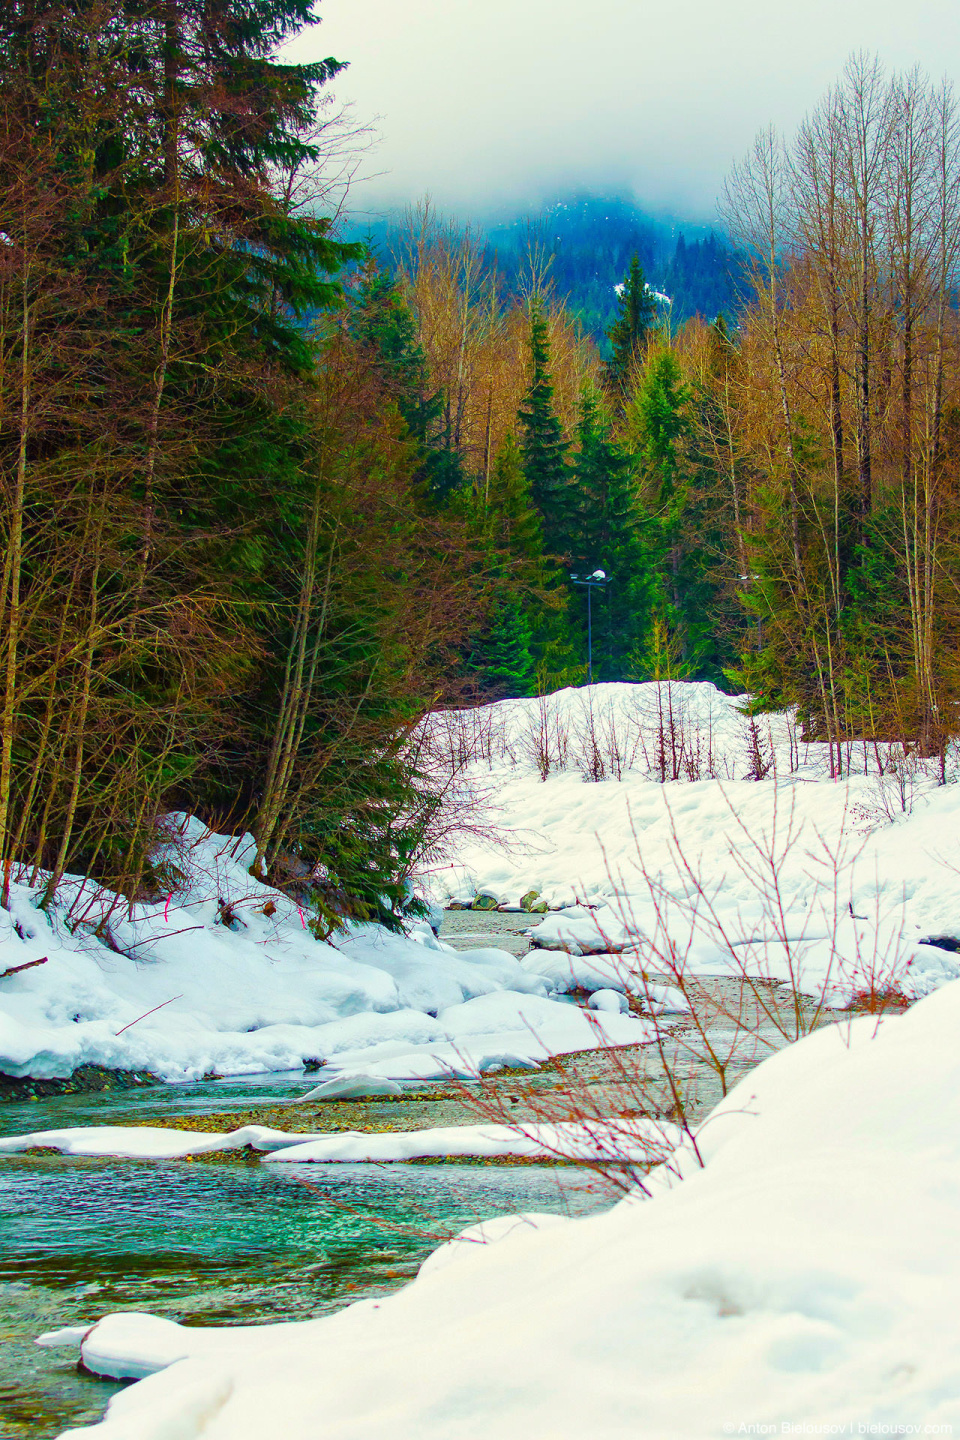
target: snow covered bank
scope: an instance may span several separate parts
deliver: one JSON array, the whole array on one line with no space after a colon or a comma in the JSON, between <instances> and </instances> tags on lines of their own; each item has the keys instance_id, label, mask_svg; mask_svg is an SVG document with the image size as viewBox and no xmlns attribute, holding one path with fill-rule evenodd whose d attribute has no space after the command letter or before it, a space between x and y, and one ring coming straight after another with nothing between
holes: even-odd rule
<instances>
[{"instance_id":1,"label":"snow covered bank","mask_svg":"<svg viewBox=\"0 0 960 1440\"><path fill-rule=\"evenodd\" d=\"M346 1440L520 1440L699 1439L737 1433L810 1433L785 1427L854 1426L833 1433L911 1433L856 1426L960 1426L960 1326L953 1298L960 1280L960 987L951 983L901 1017L825 1028L767 1060L740 1084L697 1132L703 1169L688 1146L681 1146L648 1200L629 1198L601 1216L572 1220L533 1216L472 1229L437 1252L403 1291L306 1323L204 1331L140 1316L111 1315L82 1340L88 1364L106 1374L155 1374L112 1399L103 1424L78 1432L112 1440L259 1440L266 1434L336 1435ZM72 1330L49 1340L77 1345L82 1335Z\"/></svg>"},{"instance_id":2,"label":"snow covered bank","mask_svg":"<svg viewBox=\"0 0 960 1440\"><path fill-rule=\"evenodd\" d=\"M154 1073L167 1080L297 1069L306 1061L327 1062L319 1077L330 1095L397 1090L400 1080L469 1075L507 1064L533 1065L564 1051L647 1039L643 1021L612 1014L589 1020L580 1009L547 998L560 987L496 948L459 953L438 942L424 923L406 937L364 924L321 944L308 929L309 918L291 899L251 878L252 841L213 835L196 821L184 819L165 859L175 887L165 901L129 907L77 878L64 884L51 911L37 910L40 889L14 883L11 912L0 911L0 984L0 1071L12 1076L66 1077L83 1064Z\"/></svg>"},{"instance_id":3,"label":"snow covered bank","mask_svg":"<svg viewBox=\"0 0 960 1440\"><path fill-rule=\"evenodd\" d=\"M242 1149L262 1151L268 1161L331 1163L399 1162L417 1158L514 1157L653 1164L679 1140L680 1131L665 1122L611 1118L580 1122L462 1125L407 1132L297 1134L252 1124L221 1135L148 1126L84 1127L38 1132L0 1139L0 1156L45 1147L69 1156L170 1159Z\"/></svg>"},{"instance_id":4,"label":"snow covered bank","mask_svg":"<svg viewBox=\"0 0 960 1440\"><path fill-rule=\"evenodd\" d=\"M512 840L501 852L471 838L462 843L455 862L432 878L434 899L464 903L480 892L508 905L533 891L564 913L545 916L532 943L578 955L621 953L620 972L684 970L687 975L757 976L786 983L837 1006L867 992L893 988L914 999L960 973L955 954L920 941L960 935L960 797L955 756L949 760L947 786L934 784L934 770L886 745L845 746L843 778L830 779L825 746L803 745L789 716L761 717L753 732L740 710L743 698L725 696L707 683L600 685L535 700L511 700L477 711L434 717L437 763L458 764L463 782L497 798L490 811ZM539 973L557 978L558 970L541 966Z\"/></svg>"},{"instance_id":5,"label":"snow covered bank","mask_svg":"<svg viewBox=\"0 0 960 1440\"><path fill-rule=\"evenodd\" d=\"M218 837L186 818L157 862L170 876L171 893L156 904L124 905L77 879L66 881L51 912L37 910L38 890L14 883L12 912L0 912L0 1071L12 1076L67 1077L81 1065L150 1072L168 1080L291 1069L320 1061L319 1094L396 1093L402 1085L452 1074L468 1078L503 1065L531 1067L558 1053L651 1040L650 1022L622 1010L616 995L630 993L653 1015L688 1010L690 976L782 982L833 1008L889 992L915 999L960 974L957 955L937 942L960 936L960 784L936 787L913 762L882 747L848 747L843 781L829 779L821 748L802 745L788 716L771 717L751 731L735 700L702 683L667 686L605 685L431 718L434 762L454 770L510 842L501 851L475 837L462 840L456 861L426 877L436 901L471 900L479 889L514 906L532 889L561 911L531 918L533 952L521 960L499 949L451 950L422 923L400 936L367 924L319 943L297 903L250 878L251 837ZM599 993L592 1015L555 997L573 989Z\"/></svg>"}]
</instances>

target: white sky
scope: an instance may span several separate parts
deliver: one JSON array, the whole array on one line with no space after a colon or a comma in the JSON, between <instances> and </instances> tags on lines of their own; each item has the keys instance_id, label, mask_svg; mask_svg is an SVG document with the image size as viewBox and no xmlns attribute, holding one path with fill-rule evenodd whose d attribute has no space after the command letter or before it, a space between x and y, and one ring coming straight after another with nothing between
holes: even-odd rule
<instances>
[{"instance_id":1,"label":"white sky","mask_svg":"<svg viewBox=\"0 0 960 1440\"><path fill-rule=\"evenodd\" d=\"M333 55L351 64L337 88L338 97L355 102L358 119L378 119L382 142L367 168L388 172L367 183L362 202L370 208L431 194L439 203L462 212L506 202L534 202L570 189L633 192L646 207L711 218L723 176L760 127L772 121L790 132L858 48L868 49L896 69L917 65L960 82L960 0L656 0L320 0L321 25L291 47L298 60Z\"/></svg>"}]
</instances>

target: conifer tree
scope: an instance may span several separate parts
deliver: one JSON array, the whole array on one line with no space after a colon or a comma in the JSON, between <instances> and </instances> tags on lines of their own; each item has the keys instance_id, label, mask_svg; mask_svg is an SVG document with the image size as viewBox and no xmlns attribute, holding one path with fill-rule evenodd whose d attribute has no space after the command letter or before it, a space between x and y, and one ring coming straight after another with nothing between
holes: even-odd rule
<instances>
[{"instance_id":1,"label":"conifer tree","mask_svg":"<svg viewBox=\"0 0 960 1440\"><path fill-rule=\"evenodd\" d=\"M573 499L566 459L569 444L564 440L561 423L553 404L554 389L550 371L550 350L548 326L540 303L534 300L530 314L530 382L518 412L524 477L541 519L545 550L556 557L565 556L569 549Z\"/></svg>"},{"instance_id":2,"label":"conifer tree","mask_svg":"<svg viewBox=\"0 0 960 1440\"><path fill-rule=\"evenodd\" d=\"M522 453L514 435L509 433L496 457L492 470L489 494L485 504L485 523L487 531L497 546L507 551L521 563L526 562L531 575L540 571L544 547L540 517L532 501L529 484L525 473Z\"/></svg>"},{"instance_id":3,"label":"conifer tree","mask_svg":"<svg viewBox=\"0 0 960 1440\"><path fill-rule=\"evenodd\" d=\"M648 288L639 258L635 254L617 297L618 316L607 332L612 352L604 367L606 385L612 395L625 402L635 372L644 359L649 337L656 325L656 300Z\"/></svg>"},{"instance_id":4,"label":"conifer tree","mask_svg":"<svg viewBox=\"0 0 960 1440\"><path fill-rule=\"evenodd\" d=\"M464 484L463 465L444 428L444 395L432 385L424 349L417 336L416 321L396 279L380 269L369 253L354 290L349 325L352 335L363 346L371 366L379 372L419 450L418 478L435 500L444 501Z\"/></svg>"},{"instance_id":5,"label":"conifer tree","mask_svg":"<svg viewBox=\"0 0 960 1440\"><path fill-rule=\"evenodd\" d=\"M676 357L670 350L661 350L648 361L640 387L627 415L636 451L642 479L647 520L644 529L653 595L645 670L654 669L652 643L658 655L669 654L675 673L689 676L706 673L718 679L720 647L713 632L721 585L716 549L724 543L717 524L716 477L710 460L698 447L694 423L695 397L684 382Z\"/></svg>"},{"instance_id":6,"label":"conifer tree","mask_svg":"<svg viewBox=\"0 0 960 1440\"><path fill-rule=\"evenodd\" d=\"M531 694L534 673L533 630L519 596L504 583L498 594L494 597L486 629L476 641L468 661L468 670L477 673L482 687L500 697L522 697Z\"/></svg>"},{"instance_id":7,"label":"conifer tree","mask_svg":"<svg viewBox=\"0 0 960 1440\"><path fill-rule=\"evenodd\" d=\"M624 680L631 674L631 658L643 629L649 598L635 469L631 455L611 437L610 421L604 413L600 398L592 387L584 387L577 430L578 449L573 464L578 522L574 547L575 568L586 573L601 568L612 578L606 589L594 596L594 673L599 680ZM586 608L582 591L576 590L572 601L578 614Z\"/></svg>"}]
</instances>

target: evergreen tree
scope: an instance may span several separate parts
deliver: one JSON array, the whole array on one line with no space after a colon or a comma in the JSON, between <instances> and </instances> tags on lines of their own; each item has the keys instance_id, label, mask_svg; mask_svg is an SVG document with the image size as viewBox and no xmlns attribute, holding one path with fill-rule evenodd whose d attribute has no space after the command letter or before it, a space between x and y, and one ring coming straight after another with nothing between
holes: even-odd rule
<instances>
[{"instance_id":1,"label":"evergreen tree","mask_svg":"<svg viewBox=\"0 0 960 1440\"><path fill-rule=\"evenodd\" d=\"M618 311L617 318L607 332L612 352L604 367L606 384L611 394L625 401L635 372L644 359L649 337L656 325L656 300L648 288L639 258L634 254L630 268L619 291L617 301Z\"/></svg>"},{"instance_id":2,"label":"evergreen tree","mask_svg":"<svg viewBox=\"0 0 960 1440\"><path fill-rule=\"evenodd\" d=\"M566 459L569 444L564 440L561 423L553 404L554 389L550 372L550 351L548 327L540 302L534 301L530 314L530 382L518 413L524 477L534 504L540 515L545 549L548 554L561 557L569 551L573 499Z\"/></svg>"},{"instance_id":3,"label":"evergreen tree","mask_svg":"<svg viewBox=\"0 0 960 1440\"><path fill-rule=\"evenodd\" d=\"M594 675L601 680L624 680L631 675L631 658L642 630L649 599L634 462L629 454L611 437L610 422L593 387L586 387L582 394L577 433L578 448L572 466L578 506L578 522L574 550L575 569L584 573L601 568L612 578L605 590L593 593ZM582 589L574 589L573 605L585 628L586 600Z\"/></svg>"},{"instance_id":4,"label":"evergreen tree","mask_svg":"<svg viewBox=\"0 0 960 1440\"><path fill-rule=\"evenodd\" d=\"M661 350L648 361L637 393L626 416L642 473L647 513L645 536L652 580L656 593L654 608L657 622L647 639L648 654L642 664L648 671L651 667L650 642L655 633L658 653L663 647L665 635L669 637L671 655L677 642L686 673L690 673L684 623L681 529L687 497L687 475L683 462L683 441L688 432L687 406L689 399L676 358L669 350Z\"/></svg>"},{"instance_id":5,"label":"evergreen tree","mask_svg":"<svg viewBox=\"0 0 960 1440\"><path fill-rule=\"evenodd\" d=\"M710 378L691 386L684 383L676 356L664 349L651 357L627 417L637 453L647 515L644 534L651 584L650 615L642 669L647 673L662 672L721 681L734 660L742 625L731 577L741 562L729 553L729 535L736 527L729 477L717 474L717 460L728 442L716 395L710 390ZM722 323L709 336L711 358L729 363L729 341Z\"/></svg>"},{"instance_id":6,"label":"evergreen tree","mask_svg":"<svg viewBox=\"0 0 960 1440\"><path fill-rule=\"evenodd\" d=\"M92 872L133 894L142 889L157 815L170 806L256 831L260 870L280 880L305 867L370 914L401 893L397 872L409 859L423 787L403 753L403 738L458 662L476 611L471 543L463 527L424 505L417 444L396 422L403 384L324 314L341 303L338 268L361 251L334 242L329 222L290 205L282 174L317 158L309 138L318 90L340 66L282 64L274 51L314 17L310 0L75 1L64 7L0 6L0 233L4 235L0 315L7 362L0 372L0 465L6 478L0 501L0 532L9 549L0 604L0 646L9 659L0 716L0 862L15 854L51 871L51 894L66 868ZM406 341L399 334L392 359L401 371Z\"/></svg>"},{"instance_id":7,"label":"evergreen tree","mask_svg":"<svg viewBox=\"0 0 960 1440\"><path fill-rule=\"evenodd\" d=\"M443 427L444 399L442 391L432 387L425 353L417 336L416 322L396 279L381 270L369 254L353 292L349 329L365 350L371 366L379 371L387 392L392 395L412 439L417 443L419 454L418 477L434 500L443 501L465 484L461 460Z\"/></svg>"},{"instance_id":8,"label":"evergreen tree","mask_svg":"<svg viewBox=\"0 0 960 1440\"><path fill-rule=\"evenodd\" d=\"M525 473L522 453L514 435L509 432L492 466L489 494L483 498L486 531L495 544L520 562L530 583L537 584L542 569L543 541L541 520L531 498L530 486Z\"/></svg>"},{"instance_id":9,"label":"evergreen tree","mask_svg":"<svg viewBox=\"0 0 960 1440\"><path fill-rule=\"evenodd\" d=\"M494 597L486 629L476 641L468 662L468 670L477 673L482 687L498 697L522 697L531 694L534 674L534 659L532 651L533 631L518 595L504 583L498 594Z\"/></svg>"}]
</instances>

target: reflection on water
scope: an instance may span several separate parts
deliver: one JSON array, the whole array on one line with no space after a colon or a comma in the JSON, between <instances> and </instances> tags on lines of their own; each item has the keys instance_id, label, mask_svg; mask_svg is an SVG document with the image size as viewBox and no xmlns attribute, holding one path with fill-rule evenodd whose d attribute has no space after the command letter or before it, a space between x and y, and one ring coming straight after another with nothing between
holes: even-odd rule
<instances>
[{"instance_id":1,"label":"reflection on water","mask_svg":"<svg viewBox=\"0 0 960 1440\"><path fill-rule=\"evenodd\" d=\"M373 1293L382 1293L412 1277L425 1255L445 1238L478 1219L525 1209L583 1214L609 1204L612 1198L587 1171L534 1167L213 1164L69 1159L53 1155L9 1157L0 1162L0 1437L4 1440L48 1440L66 1426L95 1422L116 1386L78 1375L70 1351L41 1351L31 1342L42 1329L91 1321L112 1310L146 1310L193 1324L259 1323L316 1316ZM50 1116L44 1101L43 1128L72 1122ZM136 1120L145 1120L142 1095L136 1105ZM103 1096L98 1096L98 1118L103 1124Z\"/></svg>"}]
</instances>

